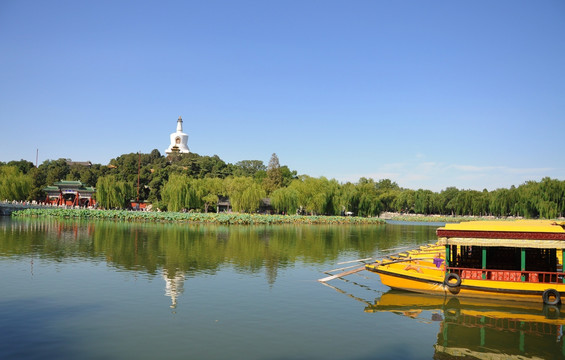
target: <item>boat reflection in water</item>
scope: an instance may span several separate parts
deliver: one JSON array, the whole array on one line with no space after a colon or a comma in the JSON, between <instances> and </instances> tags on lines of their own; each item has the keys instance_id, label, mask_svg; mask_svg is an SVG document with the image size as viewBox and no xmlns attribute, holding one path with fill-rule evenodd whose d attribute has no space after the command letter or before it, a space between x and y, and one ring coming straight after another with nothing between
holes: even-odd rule
<instances>
[{"instance_id":1,"label":"boat reflection in water","mask_svg":"<svg viewBox=\"0 0 565 360\"><path fill-rule=\"evenodd\" d=\"M429 316L431 312L431 320L441 321L435 349L434 359L552 359L565 358L565 345L563 339L563 326L565 322L565 312L558 307L531 303L520 303L454 298L397 291L392 290L386 293L372 305L366 307L365 312L390 312L409 317L430 320Z\"/></svg>"}]
</instances>

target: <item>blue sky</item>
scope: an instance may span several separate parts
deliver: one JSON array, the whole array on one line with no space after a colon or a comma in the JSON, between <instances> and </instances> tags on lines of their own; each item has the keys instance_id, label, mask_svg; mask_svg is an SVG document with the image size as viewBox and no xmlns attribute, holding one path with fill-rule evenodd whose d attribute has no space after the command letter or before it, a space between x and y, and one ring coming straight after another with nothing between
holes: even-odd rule
<instances>
[{"instance_id":1,"label":"blue sky","mask_svg":"<svg viewBox=\"0 0 565 360\"><path fill-rule=\"evenodd\" d=\"M201 155L217 155L228 163L257 158L267 163L274 152L282 163L302 174L355 182L361 177L392 180L406 188L439 191L449 186L474 190L505 188L548 176L565 181L563 156L565 127L565 1L550 1L214 1L35 1L3 0L0 6L0 161L25 159L34 162L39 148L39 161L62 158L105 164L121 154L157 149L164 154L178 117L182 115L191 150Z\"/></svg>"}]
</instances>

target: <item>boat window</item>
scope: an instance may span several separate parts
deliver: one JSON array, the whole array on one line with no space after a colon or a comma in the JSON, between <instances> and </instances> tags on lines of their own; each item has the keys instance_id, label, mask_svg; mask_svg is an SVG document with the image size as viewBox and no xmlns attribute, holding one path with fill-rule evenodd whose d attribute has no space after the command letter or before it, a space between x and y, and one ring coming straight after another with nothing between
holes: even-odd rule
<instances>
[{"instance_id":1,"label":"boat window","mask_svg":"<svg viewBox=\"0 0 565 360\"><path fill-rule=\"evenodd\" d=\"M521 270L521 249L517 248L507 247L488 247L487 252L486 269L503 270L515 270L517 271Z\"/></svg>"},{"instance_id":2,"label":"boat window","mask_svg":"<svg viewBox=\"0 0 565 360\"><path fill-rule=\"evenodd\" d=\"M526 271L543 271L552 272L557 271L557 251L554 249L541 249L528 248L526 251Z\"/></svg>"},{"instance_id":3,"label":"boat window","mask_svg":"<svg viewBox=\"0 0 565 360\"><path fill-rule=\"evenodd\" d=\"M480 269L482 265L482 252L481 247L465 246L460 246L459 248L456 246L452 246L453 258L452 256L453 265L451 265L455 267L466 268L473 268Z\"/></svg>"}]
</instances>

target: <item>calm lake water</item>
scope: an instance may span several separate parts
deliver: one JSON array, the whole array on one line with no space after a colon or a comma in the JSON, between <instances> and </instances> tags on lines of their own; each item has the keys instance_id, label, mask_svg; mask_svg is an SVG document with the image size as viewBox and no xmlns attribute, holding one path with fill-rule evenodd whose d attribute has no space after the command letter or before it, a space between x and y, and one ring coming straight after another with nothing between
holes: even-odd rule
<instances>
[{"instance_id":1,"label":"calm lake water","mask_svg":"<svg viewBox=\"0 0 565 360\"><path fill-rule=\"evenodd\" d=\"M377 274L363 272L329 282L327 286L315 280L326 276L323 271L345 266L337 263L361 258L378 257L406 248L434 242L436 226L396 224L377 226L225 226L66 221L0 218L0 359L396 359L564 359L563 316L559 308L544 308L540 305L474 303L393 291L381 284Z\"/></svg>"}]
</instances>

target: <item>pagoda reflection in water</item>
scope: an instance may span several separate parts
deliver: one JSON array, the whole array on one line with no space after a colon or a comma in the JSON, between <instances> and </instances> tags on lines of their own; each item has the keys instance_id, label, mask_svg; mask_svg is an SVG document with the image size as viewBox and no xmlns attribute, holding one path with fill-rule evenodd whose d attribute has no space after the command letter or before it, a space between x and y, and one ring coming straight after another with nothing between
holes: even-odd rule
<instances>
[{"instance_id":1,"label":"pagoda reflection in water","mask_svg":"<svg viewBox=\"0 0 565 360\"><path fill-rule=\"evenodd\" d=\"M184 286L185 276L182 272L178 271L173 274L169 274L168 269L163 269L162 276L166 283L165 292L165 296L171 297L171 303L170 308L175 309L177 305L177 300L180 295L184 292Z\"/></svg>"}]
</instances>

